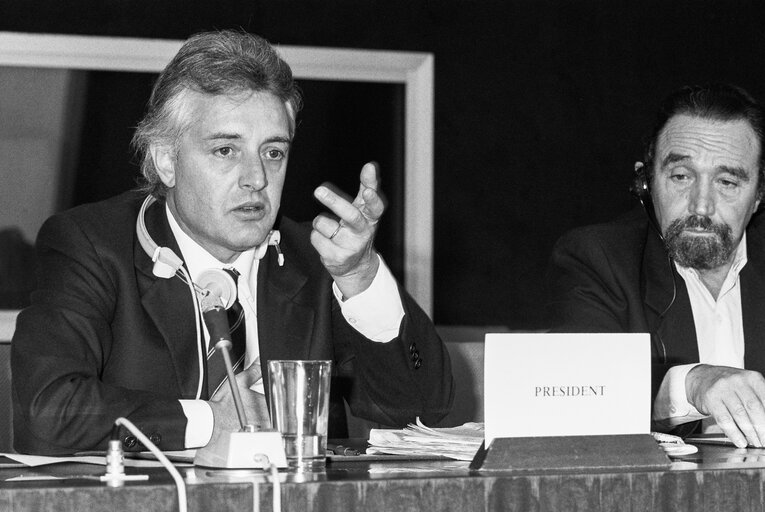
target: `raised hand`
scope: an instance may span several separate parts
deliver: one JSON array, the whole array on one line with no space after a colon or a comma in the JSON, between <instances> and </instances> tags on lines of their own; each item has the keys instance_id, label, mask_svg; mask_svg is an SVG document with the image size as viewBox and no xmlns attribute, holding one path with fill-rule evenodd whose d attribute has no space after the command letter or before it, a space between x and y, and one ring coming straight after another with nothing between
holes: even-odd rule
<instances>
[{"instance_id":1,"label":"raised hand","mask_svg":"<svg viewBox=\"0 0 765 512\"><path fill-rule=\"evenodd\" d=\"M321 214L314 219L311 242L318 252L322 262L332 276L344 297L349 298L365 290L371 283L377 272L379 261L373 245L378 222L385 209L385 202L378 191L379 179L377 168L374 163L366 163L360 172L360 185L357 195L351 202L325 185L319 186L314 193L315 197L335 215L337 220L326 214Z\"/></svg>"}]
</instances>

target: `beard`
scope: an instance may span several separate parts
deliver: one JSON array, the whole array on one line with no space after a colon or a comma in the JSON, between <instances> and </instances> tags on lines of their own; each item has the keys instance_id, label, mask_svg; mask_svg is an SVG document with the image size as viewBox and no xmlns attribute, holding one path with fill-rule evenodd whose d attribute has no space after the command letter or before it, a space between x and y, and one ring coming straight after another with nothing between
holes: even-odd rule
<instances>
[{"instance_id":1,"label":"beard","mask_svg":"<svg viewBox=\"0 0 765 512\"><path fill-rule=\"evenodd\" d=\"M670 255L679 265L700 270L708 270L716 268L726 263L735 250L731 227L726 224L714 224L709 217L693 215L682 219L675 219L666 230L664 234L665 245ZM700 235L685 232L686 229L703 229L709 233Z\"/></svg>"}]
</instances>

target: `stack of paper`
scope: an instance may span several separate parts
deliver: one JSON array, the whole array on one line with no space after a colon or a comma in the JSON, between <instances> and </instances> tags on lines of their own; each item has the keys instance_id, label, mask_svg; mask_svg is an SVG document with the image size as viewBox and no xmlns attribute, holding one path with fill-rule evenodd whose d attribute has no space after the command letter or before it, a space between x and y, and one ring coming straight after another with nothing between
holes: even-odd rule
<instances>
[{"instance_id":1,"label":"stack of paper","mask_svg":"<svg viewBox=\"0 0 765 512\"><path fill-rule=\"evenodd\" d=\"M448 428L430 428L422 424L418 417L415 424L410 424L402 430L371 429L369 440L370 446L366 449L366 454L383 454L442 457L459 460L471 461L484 439L484 423L466 423L461 426Z\"/></svg>"}]
</instances>

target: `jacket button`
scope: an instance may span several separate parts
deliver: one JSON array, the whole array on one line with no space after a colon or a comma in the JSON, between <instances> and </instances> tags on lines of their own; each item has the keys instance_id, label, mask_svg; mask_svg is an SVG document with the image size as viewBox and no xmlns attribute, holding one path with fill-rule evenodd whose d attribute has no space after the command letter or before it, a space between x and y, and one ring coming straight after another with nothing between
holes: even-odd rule
<instances>
[{"instance_id":1,"label":"jacket button","mask_svg":"<svg viewBox=\"0 0 765 512\"><path fill-rule=\"evenodd\" d=\"M414 368L417 369L421 367L423 360L421 359L417 359L414 364Z\"/></svg>"},{"instance_id":2,"label":"jacket button","mask_svg":"<svg viewBox=\"0 0 765 512\"><path fill-rule=\"evenodd\" d=\"M162 439L161 435L158 433L153 433L149 436L149 440L156 445L160 444Z\"/></svg>"},{"instance_id":3,"label":"jacket button","mask_svg":"<svg viewBox=\"0 0 765 512\"><path fill-rule=\"evenodd\" d=\"M414 354L417 350L416 349L416 345L413 343L411 343L409 348L410 352L410 354Z\"/></svg>"},{"instance_id":4,"label":"jacket button","mask_svg":"<svg viewBox=\"0 0 765 512\"><path fill-rule=\"evenodd\" d=\"M415 350L411 355L411 360L414 362L418 360L419 358L419 353Z\"/></svg>"},{"instance_id":5,"label":"jacket button","mask_svg":"<svg viewBox=\"0 0 765 512\"><path fill-rule=\"evenodd\" d=\"M137 442L137 438L132 435L128 435L123 439L123 444L125 448L132 448L136 446Z\"/></svg>"}]
</instances>

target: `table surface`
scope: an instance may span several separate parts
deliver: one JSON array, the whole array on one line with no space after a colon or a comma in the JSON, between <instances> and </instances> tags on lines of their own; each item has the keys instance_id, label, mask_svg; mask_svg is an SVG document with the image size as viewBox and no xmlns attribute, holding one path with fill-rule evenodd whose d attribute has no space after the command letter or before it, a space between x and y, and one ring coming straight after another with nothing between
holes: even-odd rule
<instances>
[{"instance_id":1,"label":"table surface","mask_svg":"<svg viewBox=\"0 0 765 512\"><path fill-rule=\"evenodd\" d=\"M611 469L604 471L475 472L468 469L468 462L445 460L386 460L346 457L330 461L323 472L300 474L283 471L279 473L282 510L448 511L497 510L537 511L573 510L764 511L765 449L739 449L721 446L699 445L699 453L673 460L668 469L654 470ZM120 488L110 488L96 479L105 469L94 465L64 463L34 468L0 468L0 510L24 511L109 510L165 511L178 509L176 488L170 475L162 468L128 468L129 473L150 475L147 481L128 483ZM214 470L180 465L179 470L187 483L188 511L272 510L273 486L263 472Z\"/></svg>"}]
</instances>

